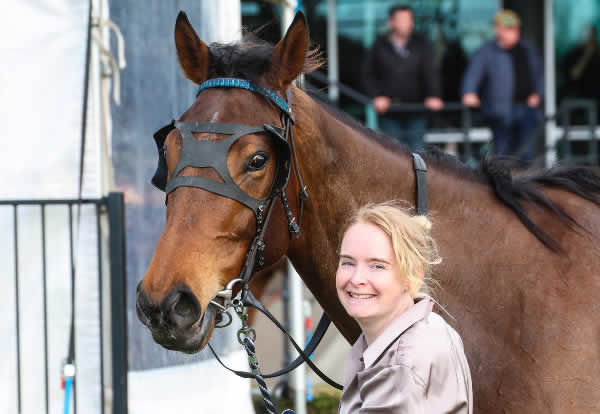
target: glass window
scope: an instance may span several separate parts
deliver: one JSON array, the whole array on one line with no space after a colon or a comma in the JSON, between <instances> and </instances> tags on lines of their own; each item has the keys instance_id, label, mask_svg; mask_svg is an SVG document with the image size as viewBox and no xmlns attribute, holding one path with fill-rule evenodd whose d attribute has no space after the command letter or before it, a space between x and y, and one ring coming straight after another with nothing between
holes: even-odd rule
<instances>
[{"instance_id":1,"label":"glass window","mask_svg":"<svg viewBox=\"0 0 600 414\"><path fill-rule=\"evenodd\" d=\"M598 32L600 28L600 3L596 0L578 0L577 7L573 7L573 2L568 0L554 0L555 22L555 40L557 83L557 96L559 104L564 98L576 98L591 99L600 105L600 46ZM575 123L588 122L582 114L575 117Z\"/></svg>"},{"instance_id":2,"label":"glass window","mask_svg":"<svg viewBox=\"0 0 600 414\"><path fill-rule=\"evenodd\" d=\"M493 37L493 31L491 25L492 18L498 7L498 0L422 0L412 5L415 16L415 30L425 34L433 41L441 35L453 38L459 37L463 47L467 53L471 53L485 41ZM370 47L377 35L384 34L387 30L388 9L400 3L396 0L367 1L361 0L337 0L337 14L340 36L346 36L361 41L365 47ZM317 1L316 14L320 17L325 18L327 14L327 1Z\"/></svg>"},{"instance_id":3,"label":"glass window","mask_svg":"<svg viewBox=\"0 0 600 414\"><path fill-rule=\"evenodd\" d=\"M423 0L410 2L398 0L337 0L338 41L340 81L358 91L363 91L360 65L377 36L384 34L387 30L388 11L392 6L400 4L410 4L415 14L415 30L427 36L430 40L443 77L443 98L447 101L458 101L460 83L470 55L483 43L493 37L492 18L498 7L499 0ZM280 8L268 2L250 1L242 0L242 23L251 30L271 22L273 29L266 29L270 36L269 41L277 41L279 37ZM311 38L324 52L325 57L327 50L327 0L302 0L301 5L309 23ZM364 121L364 106L342 95L340 102L340 107L354 116Z\"/></svg>"}]
</instances>

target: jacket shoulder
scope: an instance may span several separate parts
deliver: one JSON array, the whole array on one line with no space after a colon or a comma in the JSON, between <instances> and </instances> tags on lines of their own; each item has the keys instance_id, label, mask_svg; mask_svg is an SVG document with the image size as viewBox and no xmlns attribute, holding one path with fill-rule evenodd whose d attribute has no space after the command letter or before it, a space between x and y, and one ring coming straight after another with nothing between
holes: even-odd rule
<instances>
[{"instance_id":1,"label":"jacket shoulder","mask_svg":"<svg viewBox=\"0 0 600 414\"><path fill-rule=\"evenodd\" d=\"M421 33L415 33L411 35L411 41L420 46L428 46L430 42L429 43L429 39L423 34Z\"/></svg>"},{"instance_id":2,"label":"jacket shoulder","mask_svg":"<svg viewBox=\"0 0 600 414\"><path fill-rule=\"evenodd\" d=\"M538 50L534 43L530 41L527 39L521 39L519 43L528 53L536 55L538 54Z\"/></svg>"},{"instance_id":3,"label":"jacket shoulder","mask_svg":"<svg viewBox=\"0 0 600 414\"><path fill-rule=\"evenodd\" d=\"M404 333L399 339L397 344L396 359L396 363L409 366L418 372L428 373L432 364L438 364L450 358L453 347L452 343L458 335L450 325L438 314L431 312L428 317L415 324Z\"/></svg>"},{"instance_id":4,"label":"jacket shoulder","mask_svg":"<svg viewBox=\"0 0 600 414\"><path fill-rule=\"evenodd\" d=\"M487 55L493 53L497 51L498 47L495 41L496 40L489 40L484 43L475 51L475 55Z\"/></svg>"},{"instance_id":5,"label":"jacket shoulder","mask_svg":"<svg viewBox=\"0 0 600 414\"><path fill-rule=\"evenodd\" d=\"M374 42L372 47L375 48L380 48L385 46L385 45L388 41L388 33L387 33L377 36Z\"/></svg>"}]
</instances>

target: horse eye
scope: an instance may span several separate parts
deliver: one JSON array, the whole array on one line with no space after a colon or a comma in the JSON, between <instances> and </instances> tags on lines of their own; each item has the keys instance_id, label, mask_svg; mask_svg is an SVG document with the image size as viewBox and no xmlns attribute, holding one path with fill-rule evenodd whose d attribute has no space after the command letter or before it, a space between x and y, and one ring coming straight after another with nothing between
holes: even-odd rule
<instances>
[{"instance_id":1,"label":"horse eye","mask_svg":"<svg viewBox=\"0 0 600 414\"><path fill-rule=\"evenodd\" d=\"M252 171L256 171L260 170L264 167L268 159L265 153L257 153L252 156L249 160L248 165L248 170Z\"/></svg>"}]
</instances>

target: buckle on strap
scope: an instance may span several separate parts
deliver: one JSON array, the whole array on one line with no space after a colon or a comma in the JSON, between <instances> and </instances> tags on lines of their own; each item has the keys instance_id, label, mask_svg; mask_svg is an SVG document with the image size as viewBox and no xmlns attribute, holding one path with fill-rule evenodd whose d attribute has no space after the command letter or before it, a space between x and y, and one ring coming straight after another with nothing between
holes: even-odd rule
<instances>
[{"instance_id":1,"label":"buckle on strap","mask_svg":"<svg viewBox=\"0 0 600 414\"><path fill-rule=\"evenodd\" d=\"M243 284L243 280L241 278L237 278L230 281L226 286L226 288L220 291L216 294L215 298L223 298L223 304L218 303L214 299L209 302L214 305L222 312L227 312L230 308L235 306L233 295L233 288L236 284L241 283Z\"/></svg>"}]
</instances>

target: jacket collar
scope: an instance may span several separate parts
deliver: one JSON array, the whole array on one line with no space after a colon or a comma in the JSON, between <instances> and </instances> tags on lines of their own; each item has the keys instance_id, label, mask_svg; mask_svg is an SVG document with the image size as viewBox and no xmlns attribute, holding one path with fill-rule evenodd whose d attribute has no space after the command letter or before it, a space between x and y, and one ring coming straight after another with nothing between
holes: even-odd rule
<instances>
[{"instance_id":1,"label":"jacket collar","mask_svg":"<svg viewBox=\"0 0 600 414\"><path fill-rule=\"evenodd\" d=\"M344 379L344 389L347 389L349 385L356 373L361 371L364 369L363 358L363 353L367 346L366 341L363 334L361 334L353 345L350 351L350 355L349 360L345 368Z\"/></svg>"},{"instance_id":2,"label":"jacket collar","mask_svg":"<svg viewBox=\"0 0 600 414\"><path fill-rule=\"evenodd\" d=\"M522 38L518 40L518 42L510 49L506 49L499 45L497 38L492 40L494 45L497 49L501 51L508 52L513 49L517 47L521 47L523 44L523 40Z\"/></svg>"},{"instance_id":3,"label":"jacket collar","mask_svg":"<svg viewBox=\"0 0 600 414\"><path fill-rule=\"evenodd\" d=\"M394 342L409 328L415 324L428 316L432 309L432 303L430 297L425 297L417 302L404 312L395 318L373 342L368 346L362 333L352 347L350 354L351 358L344 380L346 385L356 373L364 369L371 367L388 348Z\"/></svg>"},{"instance_id":4,"label":"jacket collar","mask_svg":"<svg viewBox=\"0 0 600 414\"><path fill-rule=\"evenodd\" d=\"M388 46L394 50L395 47L393 41L391 37L392 35L391 31L387 31L385 35L385 38L388 44ZM414 35L414 31L408 38L405 46L404 47L405 49L410 50L412 49L412 44L414 41L415 33Z\"/></svg>"}]
</instances>

